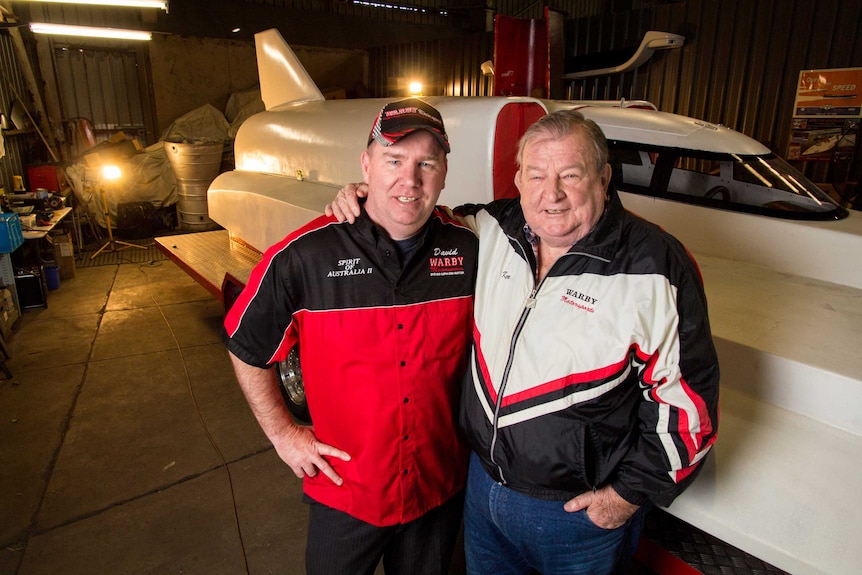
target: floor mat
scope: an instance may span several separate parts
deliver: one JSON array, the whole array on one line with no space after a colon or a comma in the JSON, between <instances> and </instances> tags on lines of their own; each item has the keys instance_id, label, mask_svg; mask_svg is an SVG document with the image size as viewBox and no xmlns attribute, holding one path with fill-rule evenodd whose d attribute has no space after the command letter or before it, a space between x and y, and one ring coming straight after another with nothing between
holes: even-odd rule
<instances>
[{"instance_id":1,"label":"floor mat","mask_svg":"<svg viewBox=\"0 0 862 575\"><path fill-rule=\"evenodd\" d=\"M155 245L152 237L143 239L123 241L130 244L134 244L142 247L129 247L119 243L114 244L118 251L111 251L109 247L92 257L100 249L100 245L87 246L76 260L76 267L80 268L129 263L148 263L154 261L160 261L168 259Z\"/></svg>"}]
</instances>

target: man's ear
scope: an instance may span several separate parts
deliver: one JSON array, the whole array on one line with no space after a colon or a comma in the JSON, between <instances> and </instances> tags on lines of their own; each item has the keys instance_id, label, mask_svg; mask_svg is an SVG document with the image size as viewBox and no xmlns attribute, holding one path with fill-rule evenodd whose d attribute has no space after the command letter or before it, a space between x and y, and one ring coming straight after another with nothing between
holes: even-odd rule
<instances>
[{"instance_id":1,"label":"man's ear","mask_svg":"<svg viewBox=\"0 0 862 575\"><path fill-rule=\"evenodd\" d=\"M360 160L361 165L363 180L364 183L368 184L368 166L370 163L370 158L369 154L367 150L364 150L361 155L361 162Z\"/></svg>"},{"instance_id":2,"label":"man's ear","mask_svg":"<svg viewBox=\"0 0 862 575\"><path fill-rule=\"evenodd\" d=\"M521 171L520 169L516 171L514 178L514 183L520 194L521 190L520 183L521 175Z\"/></svg>"},{"instance_id":3,"label":"man's ear","mask_svg":"<svg viewBox=\"0 0 862 575\"><path fill-rule=\"evenodd\" d=\"M611 165L606 163L600 175L603 188L607 190L611 180L612 170Z\"/></svg>"}]
</instances>

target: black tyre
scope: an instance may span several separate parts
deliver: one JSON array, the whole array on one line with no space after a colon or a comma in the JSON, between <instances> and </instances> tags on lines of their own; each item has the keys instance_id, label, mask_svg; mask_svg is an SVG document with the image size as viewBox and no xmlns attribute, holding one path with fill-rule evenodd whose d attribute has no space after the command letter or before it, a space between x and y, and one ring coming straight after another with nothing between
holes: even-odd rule
<instances>
[{"instance_id":1,"label":"black tyre","mask_svg":"<svg viewBox=\"0 0 862 575\"><path fill-rule=\"evenodd\" d=\"M298 347L294 347L285 360L278 363L276 367L281 394L289 411L298 424L311 425L311 418L306 401L298 351Z\"/></svg>"}]
</instances>

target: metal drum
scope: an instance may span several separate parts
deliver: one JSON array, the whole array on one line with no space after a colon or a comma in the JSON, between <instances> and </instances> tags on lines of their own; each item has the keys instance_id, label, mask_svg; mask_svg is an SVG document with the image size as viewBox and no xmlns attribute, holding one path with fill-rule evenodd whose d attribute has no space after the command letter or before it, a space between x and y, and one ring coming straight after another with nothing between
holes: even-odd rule
<instances>
[{"instance_id":1,"label":"metal drum","mask_svg":"<svg viewBox=\"0 0 862 575\"><path fill-rule=\"evenodd\" d=\"M165 142L166 152L178 184L178 206L180 226L185 229L196 231L214 230L220 227L208 217L207 192L209 185L219 173L223 151L223 143L185 143Z\"/></svg>"}]
</instances>

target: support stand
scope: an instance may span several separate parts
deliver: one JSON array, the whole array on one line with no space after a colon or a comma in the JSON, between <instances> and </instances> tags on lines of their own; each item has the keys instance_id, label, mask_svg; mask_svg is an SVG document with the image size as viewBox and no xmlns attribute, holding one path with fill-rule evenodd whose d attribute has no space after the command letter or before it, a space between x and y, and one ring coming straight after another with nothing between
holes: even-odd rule
<instances>
[{"instance_id":1,"label":"support stand","mask_svg":"<svg viewBox=\"0 0 862 575\"><path fill-rule=\"evenodd\" d=\"M127 248L149 249L145 246L143 246L118 240L114 240L111 227L109 214L105 192L103 188L100 189L100 194L109 240L91 256L91 260L104 251L117 252ZM117 243L123 246L121 247L117 247Z\"/></svg>"}]
</instances>

